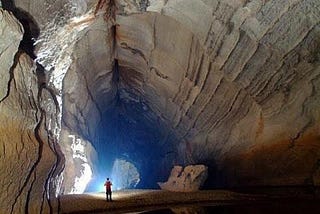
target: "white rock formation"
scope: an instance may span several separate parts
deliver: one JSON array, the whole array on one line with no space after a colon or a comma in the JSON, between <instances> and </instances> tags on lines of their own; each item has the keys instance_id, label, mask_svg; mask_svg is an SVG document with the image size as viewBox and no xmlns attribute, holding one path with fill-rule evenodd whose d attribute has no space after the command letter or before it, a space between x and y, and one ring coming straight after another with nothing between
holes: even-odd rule
<instances>
[{"instance_id":1,"label":"white rock formation","mask_svg":"<svg viewBox=\"0 0 320 214\"><path fill-rule=\"evenodd\" d=\"M170 191L181 192L190 192L199 190L202 187L208 176L208 167L203 165L189 165L184 168L181 166L174 166L168 179L168 181L163 183L159 182L158 185L159 185L161 189Z\"/></svg>"}]
</instances>

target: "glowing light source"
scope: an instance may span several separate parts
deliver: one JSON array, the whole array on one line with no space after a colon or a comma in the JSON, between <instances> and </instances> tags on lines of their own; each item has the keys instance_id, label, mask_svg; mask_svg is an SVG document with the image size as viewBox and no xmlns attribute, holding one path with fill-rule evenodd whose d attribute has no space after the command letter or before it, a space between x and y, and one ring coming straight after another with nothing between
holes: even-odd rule
<instances>
[{"instance_id":1,"label":"glowing light source","mask_svg":"<svg viewBox=\"0 0 320 214\"><path fill-rule=\"evenodd\" d=\"M91 181L92 183L90 187L89 192L105 192L105 188L104 184L106 181L106 177L100 176L96 177L94 177ZM113 179L111 177L110 179L113 184ZM113 187L114 185L112 187L113 190L115 190Z\"/></svg>"},{"instance_id":2,"label":"glowing light source","mask_svg":"<svg viewBox=\"0 0 320 214\"><path fill-rule=\"evenodd\" d=\"M105 188L104 183L105 183L107 178L109 178L112 183L112 190L114 191L124 189L128 189L135 188L136 186L140 181L140 175L136 167L130 162L126 160L122 159L116 159L113 163L111 174L107 169L107 171L103 171L103 170L94 175L91 181L90 180L89 188L86 190L89 192L105 192Z\"/></svg>"}]
</instances>

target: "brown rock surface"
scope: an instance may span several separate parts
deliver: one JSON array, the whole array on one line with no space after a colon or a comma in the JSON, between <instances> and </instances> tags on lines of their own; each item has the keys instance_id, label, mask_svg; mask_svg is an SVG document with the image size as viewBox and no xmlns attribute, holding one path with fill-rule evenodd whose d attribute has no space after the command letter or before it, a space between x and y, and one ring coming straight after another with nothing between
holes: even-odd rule
<instances>
[{"instance_id":1,"label":"brown rock surface","mask_svg":"<svg viewBox=\"0 0 320 214\"><path fill-rule=\"evenodd\" d=\"M158 184L162 190L167 190L177 192L190 192L197 191L202 187L208 176L208 167L207 167L203 165L189 165L184 168L180 166L174 166L168 179L168 181L161 183L159 182Z\"/></svg>"},{"instance_id":2,"label":"brown rock surface","mask_svg":"<svg viewBox=\"0 0 320 214\"><path fill-rule=\"evenodd\" d=\"M48 136L50 136L46 128L44 117L45 112L42 112L42 107L39 106L38 102L39 95L37 79L33 62L27 55L19 53L13 73L13 79L11 80L9 96L4 99L0 104L0 109L2 113L0 118L1 128L0 132L1 136L0 140L1 146L0 155L1 153L1 181L0 185L2 190L1 198L2 204L0 212L2 213L11 212L15 213L32 212L43 212L40 210L49 210L53 208L55 188L48 178L53 177L58 163L56 147ZM52 201L47 200L50 194Z\"/></svg>"}]
</instances>

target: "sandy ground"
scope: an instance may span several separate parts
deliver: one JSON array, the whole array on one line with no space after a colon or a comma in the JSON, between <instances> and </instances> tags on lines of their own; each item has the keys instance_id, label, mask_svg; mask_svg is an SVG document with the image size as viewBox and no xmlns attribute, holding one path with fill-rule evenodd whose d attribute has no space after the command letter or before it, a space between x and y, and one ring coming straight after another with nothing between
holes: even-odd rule
<instances>
[{"instance_id":1,"label":"sandy ground","mask_svg":"<svg viewBox=\"0 0 320 214\"><path fill-rule=\"evenodd\" d=\"M105 193L92 193L77 195L66 195L60 196L60 209L61 213L79 213L77 214L86 213L137 213L143 211L166 207L170 207L180 205L189 205L202 203L205 204L209 203L212 204L221 204L234 203L244 201L256 201L262 199L263 196L244 194L220 190L201 191L190 193L176 193L160 190L128 190L124 191L119 191L113 192L113 201L108 203L105 199Z\"/></svg>"}]
</instances>

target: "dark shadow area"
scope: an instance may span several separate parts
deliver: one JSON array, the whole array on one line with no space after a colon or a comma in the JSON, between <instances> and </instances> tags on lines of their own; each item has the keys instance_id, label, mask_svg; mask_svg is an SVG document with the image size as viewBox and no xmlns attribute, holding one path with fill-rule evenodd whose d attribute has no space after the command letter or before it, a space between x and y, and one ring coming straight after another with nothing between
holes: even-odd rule
<instances>
[{"instance_id":1,"label":"dark shadow area","mask_svg":"<svg viewBox=\"0 0 320 214\"><path fill-rule=\"evenodd\" d=\"M34 52L34 45L35 39L39 38L40 30L38 26L38 25L33 17L27 12L19 8L17 8L13 0L2 0L2 5L4 9L12 12L13 14L19 21L23 26L24 30L23 40L21 42L19 48L28 54L32 59L33 59L37 58Z\"/></svg>"},{"instance_id":2,"label":"dark shadow area","mask_svg":"<svg viewBox=\"0 0 320 214\"><path fill-rule=\"evenodd\" d=\"M215 189L222 189L227 187L227 179L225 174L221 169L220 171L215 163L215 160L206 160L208 161L203 161L202 165L203 164L207 166L208 166L208 177L204 184L203 188L202 189L210 190Z\"/></svg>"},{"instance_id":3,"label":"dark shadow area","mask_svg":"<svg viewBox=\"0 0 320 214\"><path fill-rule=\"evenodd\" d=\"M308 185L304 186L246 186L234 188L232 188L232 191L240 193L259 195L266 195L274 197L283 198L299 198L306 199L304 198L311 199L320 199L320 187L315 186L311 185Z\"/></svg>"},{"instance_id":4,"label":"dark shadow area","mask_svg":"<svg viewBox=\"0 0 320 214\"><path fill-rule=\"evenodd\" d=\"M255 202L245 201L241 203L232 204L208 205L200 206L196 204L192 206L178 207L162 209L151 211L143 212L141 213L148 214L156 214L179 213L190 213L213 214L211 213L220 214L236 214L240 213L253 214L272 214L270 213L279 214L284 214L288 213L293 214L302 214L300 213L309 214L315 214L319 213L320 207L319 201L315 200L285 200L275 200L259 202Z\"/></svg>"}]
</instances>

